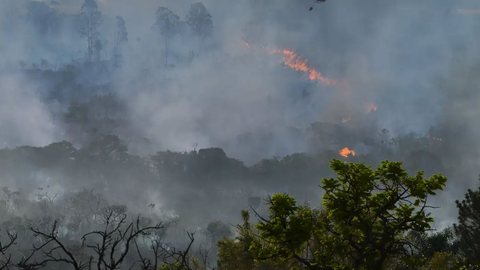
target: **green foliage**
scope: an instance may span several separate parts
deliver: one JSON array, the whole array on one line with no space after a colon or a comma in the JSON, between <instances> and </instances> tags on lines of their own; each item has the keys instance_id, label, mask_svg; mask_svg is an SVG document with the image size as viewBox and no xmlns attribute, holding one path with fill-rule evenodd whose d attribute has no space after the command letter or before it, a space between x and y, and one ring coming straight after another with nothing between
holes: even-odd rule
<instances>
[{"instance_id":1,"label":"green foliage","mask_svg":"<svg viewBox=\"0 0 480 270\"><path fill-rule=\"evenodd\" d=\"M449 252L436 252L438 253L434 253L430 260L428 262L422 269L427 270L447 270L458 269L461 267L461 263L460 263L458 258L453 254Z\"/></svg>"},{"instance_id":2,"label":"green foliage","mask_svg":"<svg viewBox=\"0 0 480 270\"><path fill-rule=\"evenodd\" d=\"M253 241L249 249L255 253L257 259L267 259L274 258L278 261L289 264L293 261L299 261L306 265L316 264L302 257L302 255L308 247L309 241L312 238L317 219L317 213L308 207L302 206L297 206L295 199L292 198L285 194L276 194L270 198L269 205L269 220L263 219L258 223L256 227L259 237Z\"/></svg>"},{"instance_id":3,"label":"green foliage","mask_svg":"<svg viewBox=\"0 0 480 270\"><path fill-rule=\"evenodd\" d=\"M451 228L447 228L443 230L431 234L415 232L410 232L408 236L408 241L414 248L412 251L412 253L420 257L425 258L432 258L435 254L444 253L452 254L457 253L458 246L453 229Z\"/></svg>"},{"instance_id":4,"label":"green foliage","mask_svg":"<svg viewBox=\"0 0 480 270\"><path fill-rule=\"evenodd\" d=\"M331 166L338 176L321 180L324 192L321 211L307 206L298 205L295 199L285 194L274 194L268 202L268 217L264 218L258 214L259 222L254 226L250 225L247 212L242 213L245 223L238 227L239 235L236 240L225 240L219 243L219 269L231 269L243 261L248 263L245 269L257 269L259 261L272 267L272 262L276 262L285 269L386 269L392 261L402 262L401 255L405 254L408 233L415 232L422 234L429 230L433 219L428 212L427 198L445 186L446 176L436 175L426 179L423 173L419 172L413 176L408 175L401 163L385 161L375 170L361 163L348 163L333 159ZM441 260L437 258L432 264Z\"/></svg>"},{"instance_id":5,"label":"green foliage","mask_svg":"<svg viewBox=\"0 0 480 270\"><path fill-rule=\"evenodd\" d=\"M255 245L256 238L255 235L255 231L252 227L249 220L249 213L246 211L242 211L243 224L237 227L239 235L235 240L225 238L218 243L218 270L247 270L260 269L264 270L287 269L279 263L272 260L274 258L266 258L262 260L256 259L252 250Z\"/></svg>"},{"instance_id":6,"label":"green foliage","mask_svg":"<svg viewBox=\"0 0 480 270\"><path fill-rule=\"evenodd\" d=\"M253 259L248 251L248 245L245 243L238 240L226 239L219 241L218 246L219 252L218 269L223 270L232 269L245 270L254 269L255 264Z\"/></svg>"},{"instance_id":7,"label":"green foliage","mask_svg":"<svg viewBox=\"0 0 480 270\"><path fill-rule=\"evenodd\" d=\"M469 189L465 195L465 199L461 201L456 201L457 207L459 211L458 223L454 225L455 233L457 234L459 242L459 250L469 264L473 264L480 265L480 192L480 188L475 191Z\"/></svg>"},{"instance_id":8,"label":"green foliage","mask_svg":"<svg viewBox=\"0 0 480 270\"><path fill-rule=\"evenodd\" d=\"M424 232L429 229L433 219L427 211L427 198L445 186L446 176L436 175L425 179L422 171L413 176L408 175L401 163L385 161L375 170L360 163L347 163L337 160L333 160L331 166L338 176L322 180L322 187L325 191L323 198L323 203L328 219L332 224L331 233L337 236L337 240L346 244L350 251L348 255L354 269L381 269L386 259L392 254L398 253L403 249L405 233L412 231Z\"/></svg>"},{"instance_id":9,"label":"green foliage","mask_svg":"<svg viewBox=\"0 0 480 270\"><path fill-rule=\"evenodd\" d=\"M226 237L230 237L232 233L230 226L229 226L224 223L220 221L213 221L215 222L210 222L207 226L205 233L207 237L207 239L211 241L215 246L217 242Z\"/></svg>"}]
</instances>

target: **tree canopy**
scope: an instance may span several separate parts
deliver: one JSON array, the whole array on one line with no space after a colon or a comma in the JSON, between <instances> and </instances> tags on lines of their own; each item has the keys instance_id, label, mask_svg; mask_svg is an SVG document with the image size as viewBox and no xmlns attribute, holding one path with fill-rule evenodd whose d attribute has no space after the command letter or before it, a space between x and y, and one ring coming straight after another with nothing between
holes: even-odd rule
<instances>
[{"instance_id":1,"label":"tree canopy","mask_svg":"<svg viewBox=\"0 0 480 270\"><path fill-rule=\"evenodd\" d=\"M321 185L324 191L321 208L317 209L306 205L299 205L294 198L286 194L275 194L268 201L268 216L265 217L254 211L260 221L254 226L250 225L248 214L244 213L244 224L238 227L239 237L234 243L228 240L220 242L220 269L229 269L228 258L232 252L244 250L249 256L235 256L237 260L242 258L258 269L261 264L278 262L287 269L386 269L386 265L395 261L401 261L408 248L408 234L412 232L425 233L430 229L434 220L429 211L428 198L444 188L447 180L445 176L438 174L425 178L423 171L410 176L400 162L383 161L375 170L361 163L350 163L337 160L332 160L331 165L337 176L333 178L324 178Z\"/></svg>"},{"instance_id":2,"label":"tree canopy","mask_svg":"<svg viewBox=\"0 0 480 270\"><path fill-rule=\"evenodd\" d=\"M463 200L461 201L456 201L457 207L459 211L458 223L454 225L455 232L457 233L459 240L459 248L461 252L465 257L466 261L471 264L480 264L480 188L477 190L468 189Z\"/></svg>"}]
</instances>

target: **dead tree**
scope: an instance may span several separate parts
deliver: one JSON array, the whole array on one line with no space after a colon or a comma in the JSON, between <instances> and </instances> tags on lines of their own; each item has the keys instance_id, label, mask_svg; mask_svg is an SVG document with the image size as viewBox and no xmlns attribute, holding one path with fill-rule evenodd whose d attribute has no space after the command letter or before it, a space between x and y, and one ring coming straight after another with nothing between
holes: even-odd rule
<instances>
[{"instance_id":1,"label":"dead tree","mask_svg":"<svg viewBox=\"0 0 480 270\"><path fill-rule=\"evenodd\" d=\"M34 243L30 253L22 258L20 260L16 265L18 268L26 270L32 270L44 268L48 263L63 263L71 266L73 269L78 270L90 269L91 259L86 261L82 261L74 255L73 248L66 245L65 241L59 237L58 230L58 222L54 221L51 230L47 232L43 232L37 228L33 228L29 229L34 233L34 237L40 238L41 244L35 245Z\"/></svg>"},{"instance_id":2,"label":"dead tree","mask_svg":"<svg viewBox=\"0 0 480 270\"><path fill-rule=\"evenodd\" d=\"M152 240L150 250L152 254L151 259L144 256L137 243L135 241L135 245L137 249L137 253L139 257L139 261L143 270L155 270L162 266L168 266L168 269L187 270L194 270L191 266L191 261L190 254L193 244L195 240L194 233L187 232L189 240L187 247L183 250L168 246L161 242L157 240Z\"/></svg>"},{"instance_id":3,"label":"dead tree","mask_svg":"<svg viewBox=\"0 0 480 270\"><path fill-rule=\"evenodd\" d=\"M124 262L126 257L131 251L131 247L139 237L149 237L155 232L166 228L162 223L149 226L143 226L139 217L135 221L128 222L126 214L113 208L109 208L104 215L103 226L103 230L92 231L82 236L80 241L74 245L68 244L67 240L60 237L58 231L59 226L57 221L54 222L52 228L47 232L32 227L31 230L39 242L34 244L31 250L16 263L14 264L17 268L25 270L35 270L44 268L51 263L62 263L76 270L112 270L119 269ZM8 246L12 245L16 238L14 235L10 235L11 242ZM7 245L1 247L7 247Z\"/></svg>"},{"instance_id":4,"label":"dead tree","mask_svg":"<svg viewBox=\"0 0 480 270\"><path fill-rule=\"evenodd\" d=\"M7 231L7 235L8 239L6 242L2 241L0 241L0 256L1 254L0 261L0 270L7 269L11 266L11 262L12 256L8 251L9 250L11 246L15 244L17 239L17 234Z\"/></svg>"},{"instance_id":5,"label":"dead tree","mask_svg":"<svg viewBox=\"0 0 480 270\"><path fill-rule=\"evenodd\" d=\"M139 237L147 237L156 231L162 230L166 227L161 223L149 226L141 226L139 218L132 222L127 222L127 215L122 213L118 213L111 209L109 209L104 216L104 230L93 231L84 235L82 238L82 244L93 251L95 253L93 260L96 265L96 270L112 270L117 269L121 266L135 241Z\"/></svg>"}]
</instances>

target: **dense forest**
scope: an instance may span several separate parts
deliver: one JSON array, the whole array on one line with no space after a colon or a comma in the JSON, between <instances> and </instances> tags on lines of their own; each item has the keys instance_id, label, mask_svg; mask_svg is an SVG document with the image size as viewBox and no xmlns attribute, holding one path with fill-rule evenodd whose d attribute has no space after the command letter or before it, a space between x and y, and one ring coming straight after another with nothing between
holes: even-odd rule
<instances>
[{"instance_id":1,"label":"dense forest","mask_svg":"<svg viewBox=\"0 0 480 270\"><path fill-rule=\"evenodd\" d=\"M383 1L283 0L198 1L187 0L1 0L0 11L0 269L96 269L191 270L224 269L480 269L480 203L479 162L480 72L478 25L480 5L468 0Z\"/></svg>"}]
</instances>

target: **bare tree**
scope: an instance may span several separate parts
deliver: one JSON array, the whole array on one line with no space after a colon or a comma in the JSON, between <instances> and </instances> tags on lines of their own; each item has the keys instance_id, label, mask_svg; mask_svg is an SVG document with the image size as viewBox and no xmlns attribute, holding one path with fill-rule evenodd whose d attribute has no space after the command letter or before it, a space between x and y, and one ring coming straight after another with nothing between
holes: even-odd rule
<instances>
[{"instance_id":1,"label":"bare tree","mask_svg":"<svg viewBox=\"0 0 480 270\"><path fill-rule=\"evenodd\" d=\"M128 254L133 253L131 247L134 245L138 247L136 243L139 238L147 239L151 237L153 239L154 234L158 235L166 227L160 223L153 225L145 225L141 224L143 220L139 217L129 223L127 216L124 211L118 207L110 207L105 212L103 219L103 229L87 233L81 237L81 241L70 241L66 238L62 238L59 233L59 224L56 220L50 229L46 232L37 228L30 228L36 238L31 250L14 264L17 268L27 270L33 270L45 268L52 263L56 263L66 265L76 270L89 270L93 269L100 270L109 270L120 269L125 262ZM7 249L15 242L16 238L15 234L9 234L10 241L5 245L0 245L0 252ZM6 253L2 253L7 259L4 264L6 268L0 268L0 269L8 269L11 259ZM160 251L160 242L158 242L156 250ZM140 257L144 259L144 255L139 253Z\"/></svg>"},{"instance_id":2,"label":"bare tree","mask_svg":"<svg viewBox=\"0 0 480 270\"><path fill-rule=\"evenodd\" d=\"M187 270L191 270L195 269L191 265L191 257L190 255L193 244L195 240L194 233L186 232L189 239L189 242L186 248L182 250L177 248L162 244L161 242L153 242L152 246L152 250L155 256L155 267L158 267L158 258L160 258L162 266L167 266L167 269ZM151 268L152 270L157 268Z\"/></svg>"},{"instance_id":3,"label":"bare tree","mask_svg":"<svg viewBox=\"0 0 480 270\"><path fill-rule=\"evenodd\" d=\"M7 231L7 237L8 237L7 241L0 241L0 270L6 269L10 269L9 268L11 264L12 255L8 251L16 242L17 238L17 234L9 231Z\"/></svg>"},{"instance_id":4,"label":"bare tree","mask_svg":"<svg viewBox=\"0 0 480 270\"><path fill-rule=\"evenodd\" d=\"M119 269L125 259L136 239L140 237L147 237L156 231L162 230L166 227L161 223L149 226L142 226L139 218L132 222L128 222L126 214L117 212L112 209L108 209L104 216L104 230L93 231L84 235L82 238L82 244L93 251L95 255L93 260L96 265L96 270L110 270Z\"/></svg>"},{"instance_id":5,"label":"bare tree","mask_svg":"<svg viewBox=\"0 0 480 270\"><path fill-rule=\"evenodd\" d=\"M16 265L19 269L31 270L44 268L48 263L61 263L69 265L76 270L90 269L91 260L82 261L79 257L74 255L74 250L78 251L80 247L75 247L66 244L66 241L59 236L58 229L58 222L55 220L50 231L44 232L37 228L30 228L34 235L34 236L40 238L40 244L34 244L30 253L22 258L20 260Z\"/></svg>"}]
</instances>

